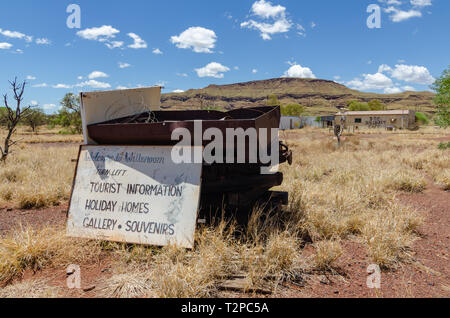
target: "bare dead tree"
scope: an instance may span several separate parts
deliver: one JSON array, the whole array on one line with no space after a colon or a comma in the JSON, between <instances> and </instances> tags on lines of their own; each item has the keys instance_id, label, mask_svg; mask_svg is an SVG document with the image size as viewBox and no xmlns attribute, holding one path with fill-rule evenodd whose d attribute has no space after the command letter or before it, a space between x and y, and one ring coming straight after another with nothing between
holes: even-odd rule
<instances>
[{"instance_id":1,"label":"bare dead tree","mask_svg":"<svg viewBox=\"0 0 450 318\"><path fill-rule=\"evenodd\" d=\"M25 118L30 111L33 106L29 106L22 108L23 95L25 90L26 85L26 81L19 83L17 81L17 77L11 82L10 80L11 89L14 95L13 97L16 103L15 107L10 106L8 100L7 94L3 94L4 104L4 110L0 114L2 121L6 123L7 134L4 140L3 145L0 145L0 162L4 162L11 151L10 152L10 148L18 142L12 140L13 135L16 131L17 126L23 118Z\"/></svg>"}]
</instances>

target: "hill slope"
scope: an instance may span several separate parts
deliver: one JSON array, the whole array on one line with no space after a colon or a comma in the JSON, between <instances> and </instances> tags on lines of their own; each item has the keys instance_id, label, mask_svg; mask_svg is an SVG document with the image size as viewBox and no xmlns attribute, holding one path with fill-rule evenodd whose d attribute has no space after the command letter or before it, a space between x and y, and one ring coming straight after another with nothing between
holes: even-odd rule
<instances>
[{"instance_id":1,"label":"hill slope","mask_svg":"<svg viewBox=\"0 0 450 318\"><path fill-rule=\"evenodd\" d=\"M173 109L196 109L208 106L229 109L265 105L268 95L275 94L282 103L298 103L308 107L308 113L313 115L335 113L337 106L346 104L350 100L358 100L367 102L374 99L378 99L387 105L389 109L409 109L427 112L434 112L435 108L432 102L434 94L430 92L405 92L397 94L387 94L365 93L350 89L345 86L332 81L317 79L279 78L226 85L211 85L202 89L194 89L181 93L162 94L162 107Z\"/></svg>"}]
</instances>

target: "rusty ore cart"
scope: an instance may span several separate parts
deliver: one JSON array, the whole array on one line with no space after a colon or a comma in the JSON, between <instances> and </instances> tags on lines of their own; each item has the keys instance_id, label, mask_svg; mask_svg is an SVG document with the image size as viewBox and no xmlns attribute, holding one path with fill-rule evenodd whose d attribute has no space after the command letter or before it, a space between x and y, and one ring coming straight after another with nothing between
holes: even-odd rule
<instances>
[{"instance_id":1,"label":"rusty ore cart","mask_svg":"<svg viewBox=\"0 0 450 318\"><path fill-rule=\"evenodd\" d=\"M174 145L179 142L171 140L172 132L177 128L187 128L193 137L195 121L202 121L202 134L209 128L217 128L226 136L226 128L241 128L245 130L249 128L267 128L269 135L272 128L278 129L280 124L280 107L256 107L232 110L228 112L196 110L180 111L151 111L127 117L88 126L89 135L97 144L110 145L145 145L149 146ZM199 217L208 219L217 213L230 212L240 219L244 219L248 217L253 206L258 203L268 203L272 206L279 206L288 202L288 193L270 191L271 188L283 184L283 174L279 172L271 175L261 175L261 169L264 165L260 163L252 164L248 163L240 164L211 164L203 163L200 209ZM280 142L279 147L280 163L292 163L292 154L288 147ZM248 162L248 144L246 144L246 162ZM271 140L268 135L268 141L269 153ZM203 146L207 145L211 141L203 141Z\"/></svg>"}]
</instances>

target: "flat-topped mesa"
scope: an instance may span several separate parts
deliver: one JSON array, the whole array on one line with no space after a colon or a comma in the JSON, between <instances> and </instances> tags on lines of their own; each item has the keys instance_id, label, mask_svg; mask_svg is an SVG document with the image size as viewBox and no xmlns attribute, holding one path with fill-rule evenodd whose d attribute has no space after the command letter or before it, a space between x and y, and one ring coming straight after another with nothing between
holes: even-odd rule
<instances>
[{"instance_id":1,"label":"flat-topped mesa","mask_svg":"<svg viewBox=\"0 0 450 318\"><path fill-rule=\"evenodd\" d=\"M331 114L336 111L336 106L347 105L348 101L355 100L363 102L368 102L372 100L378 100L387 105L388 109L419 109L423 112L435 112L435 107L433 103L434 94L430 92L406 92L395 94L382 94L358 91L349 88L342 84L330 80L318 79L286 78L269 79L222 85L213 84L201 89L191 89L185 92L163 94L161 100L163 109L221 109L228 110L245 107L258 107L266 104L268 96L275 94L282 104L300 104L308 107L308 112L314 115Z\"/></svg>"}]
</instances>

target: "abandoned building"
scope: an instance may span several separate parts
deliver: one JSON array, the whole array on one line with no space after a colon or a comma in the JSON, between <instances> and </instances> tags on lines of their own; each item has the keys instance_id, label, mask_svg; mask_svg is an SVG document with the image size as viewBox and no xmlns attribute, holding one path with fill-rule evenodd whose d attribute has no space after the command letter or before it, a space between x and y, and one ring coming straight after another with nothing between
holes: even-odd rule
<instances>
[{"instance_id":1,"label":"abandoned building","mask_svg":"<svg viewBox=\"0 0 450 318\"><path fill-rule=\"evenodd\" d=\"M412 129L415 127L416 123L415 111L407 110L389 110L385 111L353 111L335 114L335 124L340 124L344 122L345 127L349 129L358 129L362 127L372 128L401 129Z\"/></svg>"},{"instance_id":2,"label":"abandoned building","mask_svg":"<svg viewBox=\"0 0 450 318\"><path fill-rule=\"evenodd\" d=\"M289 130L298 129L302 128L302 123L300 118L299 117L291 116L282 116L280 120L280 130Z\"/></svg>"}]
</instances>

